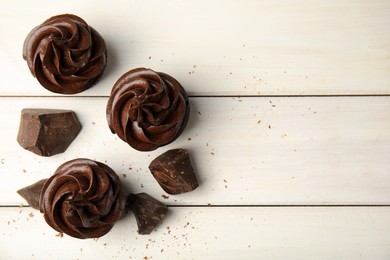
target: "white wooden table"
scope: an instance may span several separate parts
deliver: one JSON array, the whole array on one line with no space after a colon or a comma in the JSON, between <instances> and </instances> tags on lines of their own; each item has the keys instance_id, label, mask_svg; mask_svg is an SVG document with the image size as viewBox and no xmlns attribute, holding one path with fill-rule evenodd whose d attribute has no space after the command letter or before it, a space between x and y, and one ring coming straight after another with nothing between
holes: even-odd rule
<instances>
[{"instance_id":1,"label":"white wooden table","mask_svg":"<svg viewBox=\"0 0 390 260\"><path fill-rule=\"evenodd\" d=\"M205 1L192 0L118 1L42 1L4 1L0 10L0 104L1 108L0 183L0 259L300 259L390 259L390 0L271 1ZM16 190L50 175L61 163L79 157L86 157L107 163L120 175L127 192L146 192L169 205L169 214L161 225L149 236L137 235L135 217L129 213L105 236L96 240L79 240L65 236L61 237L46 224L41 214L27 206ZM129 70L141 66L172 74L189 92L192 111L188 127L177 141L154 152L137 152L109 132L105 117L105 106L112 86L118 77ZM108 47L109 57L107 69L98 84L89 90L74 96L57 95L47 91L32 77L22 56L22 44L28 32L47 18L61 13L72 13L80 16L103 35ZM47 158L37 156L21 148L16 141L21 109L29 107L73 109L82 123L82 131L65 153ZM165 195L147 168L151 160L166 150L181 147L190 149L201 187L192 192L163 199Z\"/></svg>"}]
</instances>

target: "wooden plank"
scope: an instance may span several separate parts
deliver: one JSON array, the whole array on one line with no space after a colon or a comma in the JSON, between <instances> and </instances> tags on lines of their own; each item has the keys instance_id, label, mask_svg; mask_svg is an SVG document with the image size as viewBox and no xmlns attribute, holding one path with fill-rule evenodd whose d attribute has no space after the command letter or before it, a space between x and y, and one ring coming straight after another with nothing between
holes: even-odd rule
<instances>
[{"instance_id":1,"label":"wooden plank","mask_svg":"<svg viewBox=\"0 0 390 260\"><path fill-rule=\"evenodd\" d=\"M0 254L3 259L94 259L108 258L132 259L288 259L390 259L390 239L388 235L390 231L390 208L367 207L347 208L311 207L287 208L185 208L170 208L170 213L161 225L150 235L141 236L136 233L135 218L130 214L116 224L107 235L97 240L78 240L67 236L57 237L57 233L47 225L39 212L24 208L0 208Z\"/></svg>"},{"instance_id":2,"label":"wooden plank","mask_svg":"<svg viewBox=\"0 0 390 260\"><path fill-rule=\"evenodd\" d=\"M97 85L81 95L107 96L117 78L129 69L143 66L170 73L182 83L191 95L300 95L345 94L390 94L390 25L390 2L385 0L368 1L364 0L296 1L289 3L271 0L261 1L250 0L240 1L173 1L102 1L97 2L90 0L81 2L73 0L58 2L39 0L25 2L5 0L0 11L0 67L4 76L0 78L0 95L54 95L40 86L31 75L21 56L24 38L32 28L51 16L66 12L78 14L103 35L109 48L109 62L107 70Z\"/></svg>"},{"instance_id":3,"label":"wooden plank","mask_svg":"<svg viewBox=\"0 0 390 260\"><path fill-rule=\"evenodd\" d=\"M85 157L105 162L120 175L126 189L133 192L145 191L159 198L164 194L147 168L151 160L168 149L181 147L189 149L200 181L200 187L194 192L170 197L165 202L170 204L191 205L208 204L233 205L286 204L390 204L390 149L389 122L390 97L267 98L191 98L191 115L188 127L176 142L152 152L138 152L112 134L108 128L105 116L106 98L2 98L0 100L2 107L2 139L0 149L0 174L5 181L0 182L0 205L18 205L24 201L14 192L20 188L52 174L59 165L70 159ZM65 153L48 158L40 157L22 149L16 142L21 108L39 107L72 109L77 113L82 125L82 131Z\"/></svg>"}]
</instances>

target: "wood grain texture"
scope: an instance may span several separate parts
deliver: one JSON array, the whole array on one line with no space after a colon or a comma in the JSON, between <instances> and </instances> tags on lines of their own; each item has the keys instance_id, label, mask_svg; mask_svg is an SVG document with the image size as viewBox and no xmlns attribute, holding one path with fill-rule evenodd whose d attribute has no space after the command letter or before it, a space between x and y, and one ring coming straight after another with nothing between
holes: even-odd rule
<instances>
[{"instance_id":1,"label":"wood grain texture","mask_svg":"<svg viewBox=\"0 0 390 260\"><path fill-rule=\"evenodd\" d=\"M135 192L145 191L158 198L165 194L149 172L148 165L158 155L169 149L182 147L189 149L201 186L193 192L170 197L165 202L170 204L191 205L216 204L220 205L319 204L390 204L390 176L388 172L390 165L390 122L386 111L390 111L390 97L266 98L190 98L192 113L187 128L176 142L152 152L137 152L110 132L105 117L106 98L1 98L3 117L3 139L0 148L0 175L8 181L0 183L0 205L18 205L24 201L14 192L22 187L49 176L58 166L66 161L79 157L91 158L108 164L120 175L126 189ZM25 107L67 108L75 111L82 125L82 131L65 153L48 158L40 157L21 148L16 141L20 112Z\"/></svg>"},{"instance_id":2,"label":"wood grain texture","mask_svg":"<svg viewBox=\"0 0 390 260\"><path fill-rule=\"evenodd\" d=\"M314 207L304 208L216 208L209 207L201 208L169 208L169 214L161 225L150 235L141 236L136 233L135 218L130 213L119 221L107 235L97 240L78 240L66 236L58 237L56 232L46 224L41 214L28 208L0 208L0 254L3 259L148 259L311 259L390 259L390 223L388 219L390 208L318 208ZM47 246L42 245L43 241L48 242Z\"/></svg>"},{"instance_id":3,"label":"wood grain texture","mask_svg":"<svg viewBox=\"0 0 390 260\"><path fill-rule=\"evenodd\" d=\"M270 0L262 1L251 0L239 1L183 1L179 0L169 1L162 0L150 1L110 1L110 7L103 1L69 1L55 2L40 0L36 1L5 1L0 11L0 66L4 77L0 77L0 95L54 95L41 87L31 75L22 57L23 40L31 29L53 15L64 13L74 13L83 18L103 35L107 43L109 54L107 70L96 86L80 95L107 96L116 80L125 72L133 68L143 66L169 73L180 81L191 95L281 95L390 94L390 79L388 75L390 68L390 44L390 2L385 0L369 1L365 0L295 1L290 3Z\"/></svg>"},{"instance_id":4,"label":"wood grain texture","mask_svg":"<svg viewBox=\"0 0 390 260\"><path fill-rule=\"evenodd\" d=\"M0 107L1 111L0 172L0 259L370 259L390 259L390 120L390 0L275 1L271 0L213 1L200 0L108 1L49 1L45 0L27 1L3 1L0 11ZM167 218L150 236L137 236L135 220L131 213L117 223L111 232L97 240L77 240L65 236L61 238L45 223L40 213L28 207L17 207L26 203L15 191L50 175L61 163L78 157L90 158L109 164L119 175L126 192L146 192L170 206ZM110 133L105 116L107 98L115 81L125 72L136 67L147 67L170 74L180 81L190 95L191 115L188 127L175 142L156 151L144 153L136 151ZM83 18L103 36L108 46L108 65L102 77L93 88L74 96L59 96L46 90L32 77L22 56L23 41L31 29L51 16L64 13L73 13ZM22 149L16 141L21 109L30 107L70 109L75 111L82 125L82 131L65 153L47 158L40 157ZM201 186L191 193L167 197L146 168L151 160L168 149L181 147L189 149Z\"/></svg>"}]
</instances>

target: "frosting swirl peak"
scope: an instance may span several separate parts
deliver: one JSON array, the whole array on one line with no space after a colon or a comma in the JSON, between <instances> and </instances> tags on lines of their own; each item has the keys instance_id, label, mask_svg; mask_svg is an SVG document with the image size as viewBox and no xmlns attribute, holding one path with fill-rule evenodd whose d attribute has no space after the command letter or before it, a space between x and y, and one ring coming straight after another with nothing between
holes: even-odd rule
<instances>
[{"instance_id":1,"label":"frosting swirl peak","mask_svg":"<svg viewBox=\"0 0 390 260\"><path fill-rule=\"evenodd\" d=\"M172 77L162 72L156 72L150 69L142 68L139 68L129 71L119 78L113 87L110 97L108 101L106 113L109 126L112 132L117 134L120 138L134 148L141 151L149 151L154 150L161 146L168 144L175 140L181 133L184 129L188 121L190 108L186 92L179 82Z\"/></svg>"},{"instance_id":2,"label":"frosting swirl peak","mask_svg":"<svg viewBox=\"0 0 390 260\"><path fill-rule=\"evenodd\" d=\"M40 206L40 210L44 215L45 220L52 228L56 230L77 238L95 238L100 237L110 231L116 221L123 215L125 207L125 200L120 181L116 173L109 167L105 164L87 159L76 159L67 162L60 166L50 178L45 183L41 191Z\"/></svg>"},{"instance_id":3,"label":"frosting swirl peak","mask_svg":"<svg viewBox=\"0 0 390 260\"><path fill-rule=\"evenodd\" d=\"M36 27L29 33L25 40L23 47L23 57L27 62L29 68L33 76L37 78L41 85L52 92L64 94L73 94L81 92L90 87L102 73L106 65L106 46L104 40L100 34L79 17L71 14L64 14L52 17Z\"/></svg>"}]
</instances>

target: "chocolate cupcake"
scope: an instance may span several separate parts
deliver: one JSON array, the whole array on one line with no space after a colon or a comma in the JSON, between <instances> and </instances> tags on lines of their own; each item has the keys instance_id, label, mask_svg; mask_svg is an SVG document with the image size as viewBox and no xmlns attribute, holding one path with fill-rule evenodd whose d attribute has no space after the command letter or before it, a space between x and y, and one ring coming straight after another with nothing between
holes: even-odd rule
<instances>
[{"instance_id":1,"label":"chocolate cupcake","mask_svg":"<svg viewBox=\"0 0 390 260\"><path fill-rule=\"evenodd\" d=\"M151 151L168 144L175 140L183 131L188 121L190 108L188 98L186 92L179 82L172 77L162 72L156 72L150 69L142 68L137 68L126 73L120 77L113 87L110 97L108 101L106 113L109 126L112 132L117 134L120 138L134 148L140 151Z\"/></svg>"},{"instance_id":2,"label":"chocolate cupcake","mask_svg":"<svg viewBox=\"0 0 390 260\"><path fill-rule=\"evenodd\" d=\"M107 62L106 53L106 46L104 40L100 34L79 17L71 14L65 14L52 17L36 27L29 33L25 40L23 48L23 57L27 62L29 68L33 76L37 78L41 85L50 91L63 94L75 94L83 91L91 87L96 80L102 73L105 68Z\"/></svg>"},{"instance_id":3,"label":"chocolate cupcake","mask_svg":"<svg viewBox=\"0 0 390 260\"><path fill-rule=\"evenodd\" d=\"M114 224L123 214L125 210L125 199L119 178L115 172L105 164L87 159L76 159L67 162L60 166L50 178L44 183L41 193L39 203L40 210L44 215L45 220L51 227L59 232L64 233L70 236L83 239L101 237L111 230Z\"/></svg>"}]
</instances>

